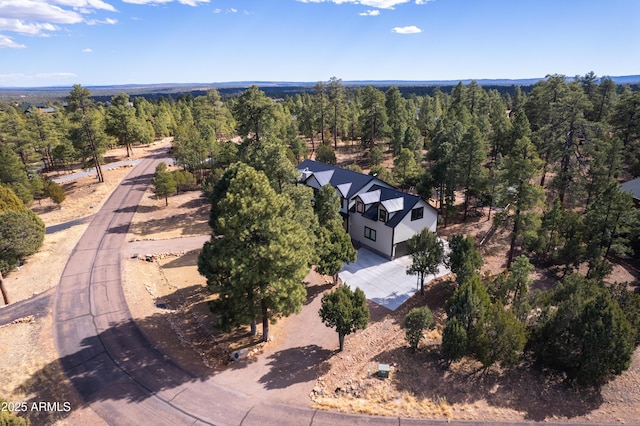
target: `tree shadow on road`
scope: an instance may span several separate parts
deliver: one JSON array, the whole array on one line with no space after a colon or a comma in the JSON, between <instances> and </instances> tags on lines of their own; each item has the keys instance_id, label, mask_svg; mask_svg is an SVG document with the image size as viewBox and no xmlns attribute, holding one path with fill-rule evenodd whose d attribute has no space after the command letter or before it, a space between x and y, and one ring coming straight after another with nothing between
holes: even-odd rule
<instances>
[{"instance_id":1,"label":"tree shadow on road","mask_svg":"<svg viewBox=\"0 0 640 426\"><path fill-rule=\"evenodd\" d=\"M140 205L131 207L126 207L115 210L115 213L150 213L155 212L161 209L160 207L156 206L150 206L144 205Z\"/></svg>"},{"instance_id":2,"label":"tree shadow on road","mask_svg":"<svg viewBox=\"0 0 640 426\"><path fill-rule=\"evenodd\" d=\"M112 416L108 412L100 411L118 401L135 404L156 398L151 404L160 404L157 398L169 400L183 391L186 385L203 382L227 368L231 352L254 340L244 329L223 333L213 328L214 317L209 311L202 286L196 285L180 289L157 300L157 312L142 319L126 319L127 313L113 312L93 317L89 315L73 318L63 322L59 333L69 337L59 345L59 358L45 365L23 381L15 392L25 395L29 407L34 403L71 401L72 411L97 403L91 407L101 415ZM52 424L69 416L71 412L31 411L27 413L32 424ZM91 337L94 323L99 332ZM69 380L74 387L62 385Z\"/></svg>"},{"instance_id":3,"label":"tree shadow on road","mask_svg":"<svg viewBox=\"0 0 640 426\"><path fill-rule=\"evenodd\" d=\"M324 293L324 292L329 290L333 288L334 284L332 282L323 284L318 284L306 282L304 282L307 293L307 297L304 303L306 305L311 304L317 297L321 297Z\"/></svg>"},{"instance_id":4,"label":"tree shadow on road","mask_svg":"<svg viewBox=\"0 0 640 426\"><path fill-rule=\"evenodd\" d=\"M216 372L212 368L209 374L196 376L182 368L162 353L146 339L132 319L116 322L110 322L108 328L97 334L62 346L69 348L75 346L75 350L69 350L58 359L47 364L28 378L19 386L18 391L28 396L28 406L42 401L53 402L71 402L73 411L96 402L113 401L124 401L135 404L150 398L159 392L168 391L178 388L185 384L205 380ZM51 424L67 417L72 411L29 411L28 416L32 424ZM168 328L167 314L156 314L142 320L143 326L150 328ZM71 382L75 391L59 383L67 379ZM92 320L79 318L71 321L78 323ZM79 326L78 331L85 327Z\"/></svg>"},{"instance_id":5,"label":"tree shadow on road","mask_svg":"<svg viewBox=\"0 0 640 426\"><path fill-rule=\"evenodd\" d=\"M131 186L142 183L150 183L153 178L153 173L148 173L146 174L141 174L135 177L123 179L120 185L124 185Z\"/></svg>"}]
</instances>

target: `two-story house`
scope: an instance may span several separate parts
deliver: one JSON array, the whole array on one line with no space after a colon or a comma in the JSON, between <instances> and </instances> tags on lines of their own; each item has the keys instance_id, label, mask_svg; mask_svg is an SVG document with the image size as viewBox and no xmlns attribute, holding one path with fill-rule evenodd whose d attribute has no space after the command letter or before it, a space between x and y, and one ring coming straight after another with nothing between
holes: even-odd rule
<instances>
[{"instance_id":1,"label":"two-story house","mask_svg":"<svg viewBox=\"0 0 640 426\"><path fill-rule=\"evenodd\" d=\"M301 174L299 182L316 189L328 184L335 188L341 200L341 214L344 220L345 227L354 242L390 259L407 255L407 240L425 228L435 233L437 222L437 210L418 196L403 192L380 180L375 177L311 160L305 160L297 167Z\"/></svg>"}]
</instances>

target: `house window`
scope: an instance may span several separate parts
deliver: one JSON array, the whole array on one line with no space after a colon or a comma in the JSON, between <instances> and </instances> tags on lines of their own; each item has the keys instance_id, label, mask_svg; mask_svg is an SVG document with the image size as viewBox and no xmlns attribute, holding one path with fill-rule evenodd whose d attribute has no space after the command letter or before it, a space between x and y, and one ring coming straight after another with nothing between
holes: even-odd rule
<instances>
[{"instance_id":1,"label":"house window","mask_svg":"<svg viewBox=\"0 0 640 426\"><path fill-rule=\"evenodd\" d=\"M356 211L359 213L363 213L364 211L364 205L361 200L357 200L356 203Z\"/></svg>"},{"instance_id":2,"label":"house window","mask_svg":"<svg viewBox=\"0 0 640 426\"><path fill-rule=\"evenodd\" d=\"M376 241L376 230L372 229L368 227L365 227L364 234L365 238L369 239L373 241Z\"/></svg>"},{"instance_id":3,"label":"house window","mask_svg":"<svg viewBox=\"0 0 640 426\"><path fill-rule=\"evenodd\" d=\"M418 208L412 209L411 214L411 219L412 221L422 219L424 214L424 207L420 207Z\"/></svg>"},{"instance_id":4,"label":"house window","mask_svg":"<svg viewBox=\"0 0 640 426\"><path fill-rule=\"evenodd\" d=\"M387 211L381 208L379 210L379 221L384 222L388 221L387 220Z\"/></svg>"}]
</instances>

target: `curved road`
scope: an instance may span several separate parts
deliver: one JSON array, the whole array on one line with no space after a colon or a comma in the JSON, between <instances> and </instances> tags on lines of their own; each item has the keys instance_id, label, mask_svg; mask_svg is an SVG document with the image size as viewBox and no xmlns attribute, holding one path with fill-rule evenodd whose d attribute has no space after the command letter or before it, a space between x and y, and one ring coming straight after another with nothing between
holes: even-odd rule
<instances>
[{"instance_id":1,"label":"curved road","mask_svg":"<svg viewBox=\"0 0 640 426\"><path fill-rule=\"evenodd\" d=\"M157 164L167 158L168 150L162 149L154 156L145 158L125 179L100 209L73 251L63 272L54 300L54 338L63 370L89 406L111 425L134 425L138 424L171 425L334 425L339 424L411 425L446 422L377 417L355 416L255 401L245 395L224 389L206 378L196 377L182 369L149 343L136 326L128 309L121 285L121 259L126 234L136 208L150 181ZM474 422L458 422L469 426Z\"/></svg>"}]
</instances>

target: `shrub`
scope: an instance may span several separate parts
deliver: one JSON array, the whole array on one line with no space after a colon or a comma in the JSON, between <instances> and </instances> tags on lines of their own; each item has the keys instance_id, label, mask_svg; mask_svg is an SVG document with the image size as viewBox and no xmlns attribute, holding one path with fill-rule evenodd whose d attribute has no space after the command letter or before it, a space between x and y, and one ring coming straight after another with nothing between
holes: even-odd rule
<instances>
[{"instance_id":1,"label":"shrub","mask_svg":"<svg viewBox=\"0 0 640 426\"><path fill-rule=\"evenodd\" d=\"M335 165L337 161L335 153L331 146L324 145L320 145L317 150L316 155L316 160L323 163Z\"/></svg>"},{"instance_id":2,"label":"shrub","mask_svg":"<svg viewBox=\"0 0 640 426\"><path fill-rule=\"evenodd\" d=\"M425 329L433 329L435 325L434 322L433 315L429 308L425 306L426 307L415 308L411 309L405 318L406 339L412 349L416 351L422 338L422 334Z\"/></svg>"},{"instance_id":3,"label":"shrub","mask_svg":"<svg viewBox=\"0 0 640 426\"><path fill-rule=\"evenodd\" d=\"M172 172L172 174L175 181L177 192L183 192L188 191L193 189L197 186L197 182L195 176L191 172L184 170L176 170Z\"/></svg>"},{"instance_id":4,"label":"shrub","mask_svg":"<svg viewBox=\"0 0 640 426\"><path fill-rule=\"evenodd\" d=\"M7 211L0 214L0 271L6 273L18 265L21 259L38 251L44 239L45 230L45 226L42 220L31 210L26 209L21 211Z\"/></svg>"},{"instance_id":5,"label":"shrub","mask_svg":"<svg viewBox=\"0 0 640 426\"><path fill-rule=\"evenodd\" d=\"M64 190L60 185L53 181L47 181L45 189L45 194L53 201L59 206L66 198L66 194Z\"/></svg>"},{"instance_id":6,"label":"shrub","mask_svg":"<svg viewBox=\"0 0 640 426\"><path fill-rule=\"evenodd\" d=\"M26 209L25 205L17 195L9 188L0 184L0 213L7 211L18 211Z\"/></svg>"}]
</instances>

